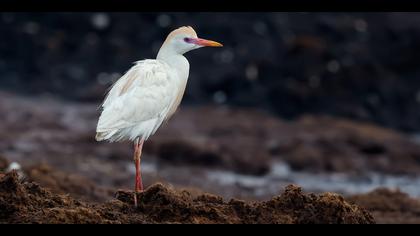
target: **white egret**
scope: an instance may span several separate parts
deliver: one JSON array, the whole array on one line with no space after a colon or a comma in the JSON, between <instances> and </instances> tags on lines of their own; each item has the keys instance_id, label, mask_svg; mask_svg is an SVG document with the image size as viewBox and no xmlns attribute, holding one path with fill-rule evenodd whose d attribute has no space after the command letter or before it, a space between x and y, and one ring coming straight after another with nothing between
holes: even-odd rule
<instances>
[{"instance_id":1,"label":"white egret","mask_svg":"<svg viewBox=\"0 0 420 236\"><path fill-rule=\"evenodd\" d=\"M158 52L156 59L149 59L138 61L117 81L114 84L108 93L102 105L102 111L98 121L96 132L96 141L106 140L111 142L127 140L134 141L134 159L136 171L134 202L137 207L137 193L143 191L140 162L141 158L143 143L161 126L162 122L168 119L173 115L180 103L185 90L189 74L189 61L183 56L186 52L206 46L219 47L223 45L214 41L198 38L196 33L192 27L181 27L173 31L169 34Z\"/></svg>"}]
</instances>

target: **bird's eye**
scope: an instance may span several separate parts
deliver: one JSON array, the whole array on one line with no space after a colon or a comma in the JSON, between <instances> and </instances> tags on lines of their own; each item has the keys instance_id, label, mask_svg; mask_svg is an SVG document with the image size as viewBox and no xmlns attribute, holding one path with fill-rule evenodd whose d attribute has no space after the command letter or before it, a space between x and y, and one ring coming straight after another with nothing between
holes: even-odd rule
<instances>
[{"instance_id":1,"label":"bird's eye","mask_svg":"<svg viewBox=\"0 0 420 236\"><path fill-rule=\"evenodd\" d=\"M190 43L191 41L191 39L187 37L185 37L184 40L185 42Z\"/></svg>"}]
</instances>

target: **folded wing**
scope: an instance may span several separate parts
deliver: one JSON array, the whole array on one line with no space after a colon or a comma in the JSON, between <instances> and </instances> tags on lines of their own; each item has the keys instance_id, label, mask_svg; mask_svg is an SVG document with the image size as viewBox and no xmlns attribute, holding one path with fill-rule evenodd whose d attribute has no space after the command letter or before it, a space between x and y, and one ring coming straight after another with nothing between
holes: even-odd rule
<instances>
[{"instance_id":1,"label":"folded wing","mask_svg":"<svg viewBox=\"0 0 420 236\"><path fill-rule=\"evenodd\" d=\"M174 99L174 92L176 91L171 82L171 72L169 67L163 62L152 60L144 60L138 62L117 81L112 87L102 105L103 110L99 119L97 127L97 140L111 139L113 141L125 138L132 139L138 136L142 136L146 139L155 132L162 122L168 112Z\"/></svg>"}]
</instances>

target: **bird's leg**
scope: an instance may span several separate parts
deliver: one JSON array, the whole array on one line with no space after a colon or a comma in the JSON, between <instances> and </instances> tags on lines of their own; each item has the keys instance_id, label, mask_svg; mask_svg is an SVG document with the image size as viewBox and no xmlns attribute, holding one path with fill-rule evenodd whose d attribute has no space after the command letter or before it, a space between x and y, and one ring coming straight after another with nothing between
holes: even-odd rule
<instances>
[{"instance_id":1,"label":"bird's leg","mask_svg":"<svg viewBox=\"0 0 420 236\"><path fill-rule=\"evenodd\" d=\"M136 171L135 188L134 199L134 203L137 208L137 193L141 192L143 191L143 187L141 173L141 157L143 144L144 140L142 139L138 139L135 141L134 148L134 159Z\"/></svg>"},{"instance_id":2,"label":"bird's leg","mask_svg":"<svg viewBox=\"0 0 420 236\"><path fill-rule=\"evenodd\" d=\"M136 192L140 192L143 191L143 187L141 173L141 158L143 143L144 142L142 138L138 143L137 146L137 153L135 161L136 169L136 183L135 190Z\"/></svg>"}]
</instances>

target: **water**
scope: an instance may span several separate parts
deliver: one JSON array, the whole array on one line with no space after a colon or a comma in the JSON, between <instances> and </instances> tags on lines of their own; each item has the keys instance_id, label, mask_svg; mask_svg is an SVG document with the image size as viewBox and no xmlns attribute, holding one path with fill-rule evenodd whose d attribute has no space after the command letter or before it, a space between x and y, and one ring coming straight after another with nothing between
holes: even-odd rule
<instances>
[{"instance_id":1,"label":"water","mask_svg":"<svg viewBox=\"0 0 420 236\"><path fill-rule=\"evenodd\" d=\"M380 187L385 187L391 189L398 189L414 197L420 197L420 177L400 176L394 176L376 173L370 173L360 177L356 177L353 175L342 173L334 173L330 174L322 173L297 172L290 169L286 163L273 163L271 172L267 175L259 177L243 175L228 171L218 171L208 172L208 178L223 185L240 185L249 188L255 188L255 195L271 193L277 194L280 186L285 186L292 183L301 186L307 192L324 192L329 191L348 195L368 192Z\"/></svg>"},{"instance_id":2,"label":"water","mask_svg":"<svg viewBox=\"0 0 420 236\"><path fill-rule=\"evenodd\" d=\"M256 198L264 199L270 196L278 195L284 187L290 184L296 184L302 187L305 192L312 192L316 193L325 192L335 192L345 195L349 195L369 192L380 187L384 187L395 190L398 189L414 197L420 197L420 177L400 176L395 176L378 173L369 173L362 176L356 176L355 174L339 173L316 173L292 171L287 164L282 162L276 162L271 165L271 171L267 174L263 176L246 175L227 170L208 169L201 167L184 166L156 165L156 163L145 161L142 165L142 170L144 174L158 174L170 183L176 183L182 185L190 185L202 188L205 191L215 191L214 193L230 196L237 195L237 191L243 191L241 195ZM134 168L131 162L127 166L133 174Z\"/></svg>"}]
</instances>

